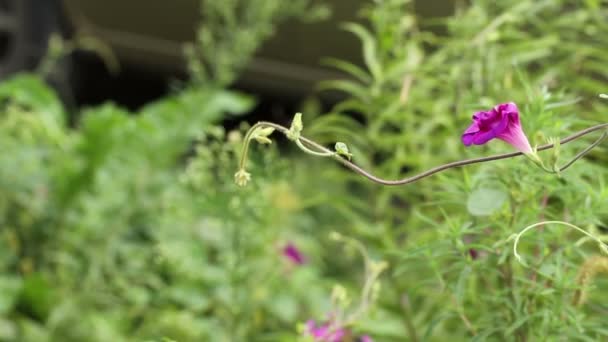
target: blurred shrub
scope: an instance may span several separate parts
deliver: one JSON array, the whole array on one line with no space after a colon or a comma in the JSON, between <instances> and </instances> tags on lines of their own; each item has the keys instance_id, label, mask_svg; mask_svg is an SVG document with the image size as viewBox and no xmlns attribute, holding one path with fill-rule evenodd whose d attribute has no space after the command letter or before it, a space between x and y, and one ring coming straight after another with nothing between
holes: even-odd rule
<instances>
[{"instance_id":1,"label":"blurred shrub","mask_svg":"<svg viewBox=\"0 0 608 342\"><path fill-rule=\"evenodd\" d=\"M238 195L229 175L234 167L234 150L238 142L227 142L222 128L212 124L225 115L242 113L250 108L252 100L240 94L219 90L189 89L147 106L135 115L113 105L106 105L86 111L78 129L70 130L65 126L63 109L54 94L34 76L22 75L0 85L4 108L0 118L1 174L0 217L2 221L0 261L5 272L0 281L0 321L3 325L3 340L36 341L50 340L77 341L100 341L170 337L180 341L211 340L245 340L261 327L286 326L293 331L300 306L314 298L315 293L305 287L316 276L310 272L294 273L294 285L286 288L283 282L288 275L275 266L282 259L277 249L281 239L279 231L286 218L278 211L287 196L292 196L286 183L278 179L245 195ZM268 166L255 173L281 175L277 167ZM196 161L188 162L196 151Z\"/></svg>"},{"instance_id":2,"label":"blurred shrub","mask_svg":"<svg viewBox=\"0 0 608 342\"><path fill-rule=\"evenodd\" d=\"M298 19L311 21L326 18L329 13L328 7L322 4L316 4L311 0L294 0L290 1L274 0L255 1L239 0L218 1L214 0L200 0L200 7L202 21L197 33L196 41L186 47L189 69L194 81L205 83L212 82L222 85L228 85L233 82L263 42L270 38L278 25L293 19Z\"/></svg>"}]
</instances>

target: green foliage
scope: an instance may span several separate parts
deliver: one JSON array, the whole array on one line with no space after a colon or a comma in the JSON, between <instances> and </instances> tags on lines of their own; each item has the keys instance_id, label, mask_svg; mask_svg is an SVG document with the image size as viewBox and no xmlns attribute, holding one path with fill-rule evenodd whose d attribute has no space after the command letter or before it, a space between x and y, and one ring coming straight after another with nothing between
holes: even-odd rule
<instances>
[{"instance_id":1,"label":"green foliage","mask_svg":"<svg viewBox=\"0 0 608 342\"><path fill-rule=\"evenodd\" d=\"M512 251L512 235L541 220L567 221L605 240L608 217L608 174L605 143L559 176L546 174L524 157L452 169L403 187L380 187L325 159L302 155L279 158L278 144L270 144L272 130L257 130L247 169L252 178L246 188L233 183L245 126L227 133L218 123L225 117L244 113L254 104L250 97L220 88L231 82L249 57L277 23L309 6L310 2L235 2L205 1L211 25L199 32L199 43L215 48L194 52L192 71L197 81L212 80L215 87L189 87L132 113L111 104L85 110L77 128L67 128L65 110L52 92L36 76L22 75L0 84L0 261L0 341L293 341L302 335L303 323L310 319L322 322L337 313L356 318L348 322L353 335L367 333L376 341L513 340L602 340L607 338L605 258L595 257L598 246L575 230L549 224L526 233L517 249L529 266L518 263ZM306 113L294 121L290 134L314 137L335 147L336 152L388 179L399 178L450 161L508 150L501 142L465 149L459 140L474 111L512 100L520 106L524 128L534 145L605 119L607 102L596 95L606 91L608 22L600 1L538 0L473 1L456 9L451 17L430 20L418 17L410 0L377 0L361 11L369 25L347 24L343 27L361 40L364 66L329 58L328 62L351 77L325 83L321 87L342 90L347 96L328 113L313 120ZM280 254L286 242L294 242L306 257L306 265L294 266ZM590 142L583 139L560 147L560 158L566 161ZM348 237L364 257L365 265L352 249L342 249L329 235ZM373 282L387 264L379 283Z\"/></svg>"},{"instance_id":2,"label":"green foliage","mask_svg":"<svg viewBox=\"0 0 608 342\"><path fill-rule=\"evenodd\" d=\"M345 232L354 233L395 268L382 293L378 313L363 326L379 340L550 340L563 338L589 340L606 338L608 332L602 325L607 307L597 288L596 304L576 308L572 303L577 274L584 261L599 251L594 244L583 245L584 237L571 230L550 226L530 234L523 245L531 268L524 268L512 257L510 236L528 225L546 219L567 220L599 235L608 222L606 181L608 173L605 163L581 160L559 177L546 175L525 158L501 161L449 171L404 187L381 187L343 169L329 166L322 176L333 185L331 206L341 217L328 220ZM365 68L343 61L330 61L335 67L349 74L351 79L326 82L323 88L343 91L348 96L328 114L308 123L306 134L328 143L337 139L348 142L356 163L388 179L398 179L450 161L507 150L507 145L495 141L488 146L465 149L459 139L474 112L502 102L515 101L521 107L523 127L534 144L547 143L546 137L563 136L593 121L606 121L606 104L596 97L605 87L608 62L604 41L608 33L606 12L596 2L550 1L475 1L457 8L453 16L426 21L415 14L409 0L385 0L372 3L363 13L371 25L348 24L344 26L361 40ZM562 161L572 156L590 142L578 142L561 148ZM402 329L385 327L387 317L403 317ZM605 155L605 143L595 154ZM319 189L327 186L321 179Z\"/></svg>"},{"instance_id":3,"label":"green foliage","mask_svg":"<svg viewBox=\"0 0 608 342\"><path fill-rule=\"evenodd\" d=\"M299 19L310 21L322 19L328 16L329 12L326 6L315 3L311 0L294 0L290 1L274 0L253 1L243 0L228 0L224 1L206 0L200 0L200 8L202 19L202 23L197 32L196 42L187 46L186 51L188 58L189 69L194 81L205 83L212 82L223 86L232 83L249 61L264 41L271 37L278 25L291 19Z\"/></svg>"},{"instance_id":4,"label":"green foliage","mask_svg":"<svg viewBox=\"0 0 608 342\"><path fill-rule=\"evenodd\" d=\"M247 195L240 195L230 179L223 177L236 166L234 152L237 142L227 143L223 129L213 124L229 113L242 113L251 107L251 98L233 92L192 88L147 106L138 113L130 113L111 104L85 111L78 130L67 129L62 107L52 92L35 77L23 75L1 84L0 92L5 104L0 120L1 178L0 216L2 221L0 262L7 272L0 282L0 324L4 325L2 340L35 341L53 340L76 341L140 340L167 337L182 341L209 340L223 341L242 340L271 326L294 328L299 303L315 303L315 292L306 291L305 284L316 279L313 272L293 274L294 288L280 284L289 275L276 267L280 254L274 250L281 238L277 226L285 222L284 214L277 212L276 206L296 205L285 182L277 180ZM258 175L283 173L270 167L254 170ZM264 284L279 288L272 292L260 285L269 275L273 280ZM238 322L253 318L260 322L245 326ZM190 161L194 141L197 159ZM273 301L266 300L271 292L276 296Z\"/></svg>"}]
</instances>

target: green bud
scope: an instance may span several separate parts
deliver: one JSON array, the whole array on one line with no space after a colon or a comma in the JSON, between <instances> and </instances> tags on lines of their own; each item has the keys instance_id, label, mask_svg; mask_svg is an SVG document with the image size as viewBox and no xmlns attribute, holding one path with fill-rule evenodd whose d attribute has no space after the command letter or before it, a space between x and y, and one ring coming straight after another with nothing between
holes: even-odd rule
<instances>
[{"instance_id":1,"label":"green bud","mask_svg":"<svg viewBox=\"0 0 608 342\"><path fill-rule=\"evenodd\" d=\"M351 160L352 156L352 154L350 153L348 148L347 145L341 142L337 142L335 145L335 150L338 155L341 155L345 157L349 160Z\"/></svg>"},{"instance_id":2,"label":"green bud","mask_svg":"<svg viewBox=\"0 0 608 342\"><path fill-rule=\"evenodd\" d=\"M258 128L256 131L256 133L258 136L262 136L267 137L273 133L275 129L272 127L266 127L262 128Z\"/></svg>"},{"instance_id":3,"label":"green bud","mask_svg":"<svg viewBox=\"0 0 608 342\"><path fill-rule=\"evenodd\" d=\"M240 169L240 170L236 172L234 176L235 182L237 185L243 187L247 185L247 184L251 179L251 174L247 172L243 169Z\"/></svg>"},{"instance_id":4,"label":"green bud","mask_svg":"<svg viewBox=\"0 0 608 342\"><path fill-rule=\"evenodd\" d=\"M341 241L343 237L342 236L340 233L333 231L329 234L329 238L332 240L337 241Z\"/></svg>"},{"instance_id":5,"label":"green bud","mask_svg":"<svg viewBox=\"0 0 608 342\"><path fill-rule=\"evenodd\" d=\"M270 144L273 142L267 137L270 135L274 132L274 128L270 127L266 127L264 128L260 128L256 129L252 135L252 138L256 140L258 143L263 144Z\"/></svg>"},{"instance_id":6,"label":"green bud","mask_svg":"<svg viewBox=\"0 0 608 342\"><path fill-rule=\"evenodd\" d=\"M539 131L535 133L533 141L546 141L547 139L543 132L541 131Z\"/></svg>"},{"instance_id":7,"label":"green bud","mask_svg":"<svg viewBox=\"0 0 608 342\"><path fill-rule=\"evenodd\" d=\"M524 155L538 166L544 169L544 165L542 160L539 156L536 150L536 148L533 149L535 150L531 153L527 153Z\"/></svg>"},{"instance_id":8,"label":"green bud","mask_svg":"<svg viewBox=\"0 0 608 342\"><path fill-rule=\"evenodd\" d=\"M290 140L295 140L299 139L301 131L303 130L302 114L300 113L296 113L293 119L288 133L287 136Z\"/></svg>"},{"instance_id":9,"label":"green bud","mask_svg":"<svg viewBox=\"0 0 608 342\"><path fill-rule=\"evenodd\" d=\"M240 132L237 130L233 130L228 133L227 138L228 143L233 144L240 144L243 138L241 132ZM198 139L201 140L203 139Z\"/></svg>"},{"instance_id":10,"label":"green bud","mask_svg":"<svg viewBox=\"0 0 608 342\"><path fill-rule=\"evenodd\" d=\"M300 113L296 113L292 121L292 129L293 129L297 132L301 132L303 129L302 114Z\"/></svg>"},{"instance_id":11,"label":"green bud","mask_svg":"<svg viewBox=\"0 0 608 342\"><path fill-rule=\"evenodd\" d=\"M261 136L257 136L253 138L259 143L262 144L270 144L273 142L269 138Z\"/></svg>"},{"instance_id":12,"label":"green bud","mask_svg":"<svg viewBox=\"0 0 608 342\"><path fill-rule=\"evenodd\" d=\"M299 322L296 326L296 330L298 333L299 334L304 334L307 330L306 324Z\"/></svg>"},{"instance_id":13,"label":"green bud","mask_svg":"<svg viewBox=\"0 0 608 342\"><path fill-rule=\"evenodd\" d=\"M341 285L338 284L333 286L332 293L332 299L339 305L344 308L348 307L350 303L350 299L348 295L347 290Z\"/></svg>"},{"instance_id":14,"label":"green bud","mask_svg":"<svg viewBox=\"0 0 608 342\"><path fill-rule=\"evenodd\" d=\"M559 160L560 152L560 139L558 138L550 138L548 142L554 144L554 149L553 147L552 152L550 160L552 169L555 173L559 174L560 170L559 171L560 168L558 164Z\"/></svg>"}]
</instances>

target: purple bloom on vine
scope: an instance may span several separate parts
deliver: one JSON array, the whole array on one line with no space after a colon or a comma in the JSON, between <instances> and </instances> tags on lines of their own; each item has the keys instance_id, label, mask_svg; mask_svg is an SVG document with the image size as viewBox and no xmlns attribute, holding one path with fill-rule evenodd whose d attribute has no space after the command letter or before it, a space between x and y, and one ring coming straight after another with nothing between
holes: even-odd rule
<instances>
[{"instance_id":1,"label":"purple bloom on vine","mask_svg":"<svg viewBox=\"0 0 608 342\"><path fill-rule=\"evenodd\" d=\"M344 337L345 333L344 329L338 327L336 328L332 327L330 323L322 324L318 326L314 320L310 320L306 323L307 333L314 338L315 341L330 342L342 342L342 338Z\"/></svg>"},{"instance_id":2,"label":"purple bloom on vine","mask_svg":"<svg viewBox=\"0 0 608 342\"><path fill-rule=\"evenodd\" d=\"M314 320L309 320L306 324L306 334L314 338L314 341L323 342L344 342L348 341L367 342L374 342L370 336L366 335L361 336L355 339L352 339L351 331L339 326L332 326L332 320L318 326Z\"/></svg>"},{"instance_id":3,"label":"purple bloom on vine","mask_svg":"<svg viewBox=\"0 0 608 342\"><path fill-rule=\"evenodd\" d=\"M533 153L532 148L522 128L519 117L519 112L515 103L510 102L508 103L500 104L488 111L482 111L478 112L473 115L473 123L465 131L462 136L462 141L465 146L476 145L482 145L495 138L505 141L521 152L528 154Z\"/></svg>"},{"instance_id":4,"label":"purple bloom on vine","mask_svg":"<svg viewBox=\"0 0 608 342\"><path fill-rule=\"evenodd\" d=\"M300 251L294 244L290 243L289 243L283 247L282 252L283 256L294 264L299 265L303 265L306 261L304 256Z\"/></svg>"}]
</instances>

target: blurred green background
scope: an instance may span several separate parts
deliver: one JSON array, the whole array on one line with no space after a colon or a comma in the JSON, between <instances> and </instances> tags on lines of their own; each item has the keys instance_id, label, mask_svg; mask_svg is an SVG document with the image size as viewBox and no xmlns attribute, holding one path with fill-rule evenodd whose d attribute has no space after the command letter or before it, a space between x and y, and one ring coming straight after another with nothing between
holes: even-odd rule
<instances>
[{"instance_id":1,"label":"blurred green background","mask_svg":"<svg viewBox=\"0 0 608 342\"><path fill-rule=\"evenodd\" d=\"M403 187L385 187L369 182L333 162L304 154L276 133L270 145L252 144L247 166L252 179L244 189L233 183L245 130L259 118L287 125L295 111L303 112L304 135L331 147L337 140L347 143L357 164L389 179L409 176L446 162L510 151L509 145L498 142L467 149L459 141L474 112L511 100L518 104L524 129L533 146L606 120L607 102L597 96L608 91L608 3L600 0L530 0L429 2L404 0L349 1L257 0L149 2L145 1L0 1L1 56L0 115L0 341L312 341L306 321L329 322L341 312L352 318L342 342L358 341L367 334L375 341L606 341L608 260L585 236L561 226L547 225L522 237L520 249L527 267L514 258L511 237L528 225L545 220L567 221L608 242L608 156L605 142L558 177L544 172L523 157L454 169ZM366 297L370 276L364 265L384 261L389 265ZM591 143L593 136L562 146L560 157L564 162ZM306 257L303 264L294 263L282 250L291 243ZM358 242L358 249L331 238L332 233Z\"/></svg>"}]
</instances>

